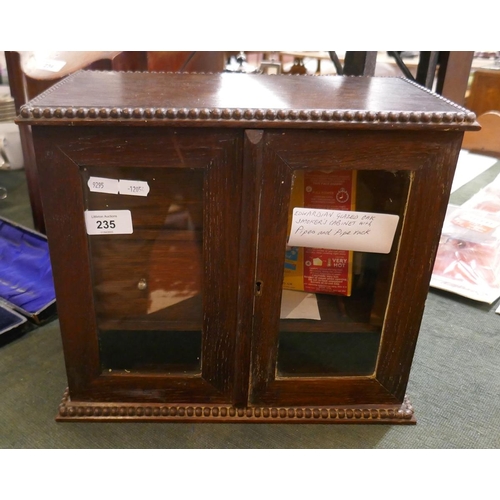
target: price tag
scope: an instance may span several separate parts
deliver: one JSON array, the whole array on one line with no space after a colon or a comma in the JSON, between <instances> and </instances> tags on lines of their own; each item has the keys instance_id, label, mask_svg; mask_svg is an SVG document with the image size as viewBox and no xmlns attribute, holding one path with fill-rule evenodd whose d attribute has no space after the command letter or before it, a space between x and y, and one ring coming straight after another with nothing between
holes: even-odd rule
<instances>
[{"instance_id":1,"label":"price tag","mask_svg":"<svg viewBox=\"0 0 500 500\"><path fill-rule=\"evenodd\" d=\"M66 62L64 61L49 59L36 59L36 69L57 73L66 65Z\"/></svg>"},{"instance_id":2,"label":"price tag","mask_svg":"<svg viewBox=\"0 0 500 500\"><path fill-rule=\"evenodd\" d=\"M145 197L149 195L150 187L146 181L115 179L97 177L90 177L87 183L90 191L111 194L115 194L137 196L141 196Z\"/></svg>"},{"instance_id":3,"label":"price tag","mask_svg":"<svg viewBox=\"0 0 500 500\"><path fill-rule=\"evenodd\" d=\"M132 234L133 230L132 219L130 210L105 210L91 211L88 210L84 212L87 235L113 234Z\"/></svg>"},{"instance_id":4,"label":"price tag","mask_svg":"<svg viewBox=\"0 0 500 500\"><path fill-rule=\"evenodd\" d=\"M115 179L104 178L98 177L90 177L87 183L88 187L91 192L98 192L112 194L119 194L119 180Z\"/></svg>"},{"instance_id":5,"label":"price tag","mask_svg":"<svg viewBox=\"0 0 500 500\"><path fill-rule=\"evenodd\" d=\"M119 194L123 195L142 196L147 196L150 190L148 183L145 181L139 181L127 180L119 179Z\"/></svg>"}]
</instances>

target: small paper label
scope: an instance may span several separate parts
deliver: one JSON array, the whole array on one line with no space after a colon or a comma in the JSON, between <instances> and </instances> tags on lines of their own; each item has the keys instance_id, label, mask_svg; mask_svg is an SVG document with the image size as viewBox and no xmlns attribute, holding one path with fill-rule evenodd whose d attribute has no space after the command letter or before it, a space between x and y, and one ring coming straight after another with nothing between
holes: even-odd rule
<instances>
[{"instance_id":1,"label":"small paper label","mask_svg":"<svg viewBox=\"0 0 500 500\"><path fill-rule=\"evenodd\" d=\"M64 61L49 59L37 59L36 62L36 68L40 70L43 70L53 72L59 72L66 64L66 62Z\"/></svg>"},{"instance_id":2,"label":"small paper label","mask_svg":"<svg viewBox=\"0 0 500 500\"><path fill-rule=\"evenodd\" d=\"M98 192L110 194L114 194L138 196L148 196L150 188L146 181L127 180L119 179L114 179L98 177L90 177L87 184L91 192Z\"/></svg>"},{"instance_id":3,"label":"small paper label","mask_svg":"<svg viewBox=\"0 0 500 500\"><path fill-rule=\"evenodd\" d=\"M87 183L88 187L91 192L98 192L112 194L119 194L119 180L99 177L90 177Z\"/></svg>"},{"instance_id":4,"label":"small paper label","mask_svg":"<svg viewBox=\"0 0 500 500\"><path fill-rule=\"evenodd\" d=\"M97 211L85 211L85 222L88 235L113 234L132 234L133 230L132 219L130 210L99 210Z\"/></svg>"},{"instance_id":5,"label":"small paper label","mask_svg":"<svg viewBox=\"0 0 500 500\"><path fill-rule=\"evenodd\" d=\"M288 246L331 249L379 253L386 254L390 252L399 219L396 215L337 210L328 210L304 208L294 208L292 223Z\"/></svg>"},{"instance_id":6,"label":"small paper label","mask_svg":"<svg viewBox=\"0 0 500 500\"><path fill-rule=\"evenodd\" d=\"M280 316L281 319L300 319L321 320L317 299L315 294L300 291L284 290L282 292L282 298Z\"/></svg>"},{"instance_id":7,"label":"small paper label","mask_svg":"<svg viewBox=\"0 0 500 500\"><path fill-rule=\"evenodd\" d=\"M150 189L148 183L145 181L139 181L125 180L119 179L119 193L122 195L147 196Z\"/></svg>"}]
</instances>

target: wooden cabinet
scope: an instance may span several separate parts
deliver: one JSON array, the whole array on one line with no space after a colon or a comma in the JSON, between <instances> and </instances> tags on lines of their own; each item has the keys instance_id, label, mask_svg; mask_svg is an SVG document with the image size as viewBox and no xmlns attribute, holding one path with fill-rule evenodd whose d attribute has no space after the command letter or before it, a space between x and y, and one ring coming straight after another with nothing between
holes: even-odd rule
<instances>
[{"instance_id":1,"label":"wooden cabinet","mask_svg":"<svg viewBox=\"0 0 500 500\"><path fill-rule=\"evenodd\" d=\"M405 394L435 254L463 132L477 128L474 114L403 79L212 74L78 72L23 107L19 121L32 125L69 383L56 419L73 421L92 420L348 423L415 423L413 410ZM390 219L393 232L377 224ZM383 242L387 250L371 249Z\"/></svg>"}]
</instances>

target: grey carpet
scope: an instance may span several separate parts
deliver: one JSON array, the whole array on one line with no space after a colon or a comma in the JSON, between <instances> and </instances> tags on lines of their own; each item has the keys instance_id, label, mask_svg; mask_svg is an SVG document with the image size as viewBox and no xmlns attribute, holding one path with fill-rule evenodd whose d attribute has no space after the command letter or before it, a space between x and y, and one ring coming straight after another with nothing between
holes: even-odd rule
<instances>
[{"instance_id":1,"label":"grey carpet","mask_svg":"<svg viewBox=\"0 0 500 500\"><path fill-rule=\"evenodd\" d=\"M500 315L493 313L498 304L484 305L443 292L430 290L407 392L415 408L417 426L238 424L166 424L56 423L54 419L66 382L58 320L30 332L19 339L0 348L0 449L80 449L116 448L215 449L275 449L279 448L326 449L483 449L500 448ZM27 226L32 225L22 172L0 172L0 184L10 189L8 198L0 202L0 215Z\"/></svg>"}]
</instances>

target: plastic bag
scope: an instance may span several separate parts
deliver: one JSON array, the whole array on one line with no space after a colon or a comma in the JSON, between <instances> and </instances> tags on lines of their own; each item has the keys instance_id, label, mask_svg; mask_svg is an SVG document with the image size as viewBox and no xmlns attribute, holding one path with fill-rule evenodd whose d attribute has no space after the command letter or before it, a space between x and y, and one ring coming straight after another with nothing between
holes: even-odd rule
<instances>
[{"instance_id":1,"label":"plastic bag","mask_svg":"<svg viewBox=\"0 0 500 500\"><path fill-rule=\"evenodd\" d=\"M460 207L450 205L447 212L430 283L432 287L449 291L482 302L493 303L500 295L500 175L495 180L477 193Z\"/></svg>"}]
</instances>

